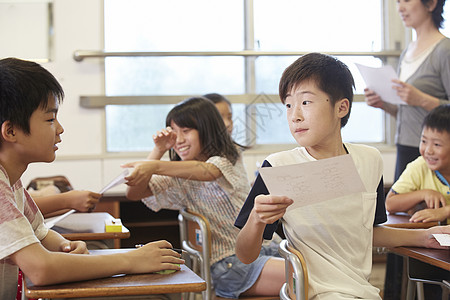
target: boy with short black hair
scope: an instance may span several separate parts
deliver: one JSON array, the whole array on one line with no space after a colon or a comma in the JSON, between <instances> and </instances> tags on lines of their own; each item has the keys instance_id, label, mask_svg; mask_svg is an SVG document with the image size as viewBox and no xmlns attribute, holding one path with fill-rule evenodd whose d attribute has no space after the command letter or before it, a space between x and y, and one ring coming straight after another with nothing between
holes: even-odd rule
<instances>
[{"instance_id":1,"label":"boy with short black hair","mask_svg":"<svg viewBox=\"0 0 450 300\"><path fill-rule=\"evenodd\" d=\"M293 246L305 256L308 266L309 290L310 298L331 299L380 299L379 290L368 282L372 265L372 246L414 246L442 248L434 238L429 236L434 233L450 232L450 226L433 228L426 230L405 230L377 226L387 220L384 203L381 154L375 148L342 142L341 127L345 125L349 116L353 95L353 78L346 65L331 56L315 53L311 53L301 57L285 70L280 81L280 99L286 107L290 131L300 146L292 150L272 154L263 162L263 167L290 165L350 154L367 191L287 210L294 201L285 196L270 195L259 175L235 223L241 229L236 242L236 254L244 263L250 263L258 256L263 238L268 240L276 230L277 223L282 217L284 231L289 242Z\"/></svg>"},{"instance_id":2,"label":"boy with short black hair","mask_svg":"<svg viewBox=\"0 0 450 300\"><path fill-rule=\"evenodd\" d=\"M179 264L184 263L179 254L171 249L170 243L166 241L154 242L124 254L92 256L75 254L88 254L86 244L81 241L69 241L54 231L46 228L42 215L36 205L23 186L20 178L30 162L52 162L55 158L55 154L63 129L57 118L58 107L64 96L63 90L53 75L36 63L12 58L0 59L0 62L0 225L0 299L15 299L17 291L18 267L35 285L43 285L105 277L123 273L145 273L169 269L180 270Z\"/></svg>"},{"instance_id":3,"label":"boy with short black hair","mask_svg":"<svg viewBox=\"0 0 450 300\"><path fill-rule=\"evenodd\" d=\"M419 149L421 156L409 164L398 179L393 185L386 199L386 206L388 211L392 213L403 211L411 211L411 222L420 222L445 221L449 224L450 210L450 105L440 105L429 112L424 120L422 134ZM416 208L425 205L425 208L415 212Z\"/></svg>"}]
</instances>

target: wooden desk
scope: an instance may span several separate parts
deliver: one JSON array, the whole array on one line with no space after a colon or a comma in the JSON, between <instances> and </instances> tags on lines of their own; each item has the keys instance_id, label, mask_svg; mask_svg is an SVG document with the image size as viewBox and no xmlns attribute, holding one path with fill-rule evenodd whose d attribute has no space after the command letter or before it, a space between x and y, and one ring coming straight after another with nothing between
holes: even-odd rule
<instances>
[{"instance_id":1,"label":"wooden desk","mask_svg":"<svg viewBox=\"0 0 450 300\"><path fill-rule=\"evenodd\" d=\"M412 247L396 247L394 248L390 248L390 251L405 257L413 258L434 266L441 268L450 272L450 249L435 249Z\"/></svg>"},{"instance_id":2,"label":"wooden desk","mask_svg":"<svg viewBox=\"0 0 450 300\"><path fill-rule=\"evenodd\" d=\"M25 296L29 298L65 298L88 297L107 297L174 293L191 292L200 292L206 290L206 282L183 264L181 270L174 273L165 275L157 274L121 275L106 278L54 285L48 286L34 286L26 277L24 288ZM91 250L91 255L98 255L129 251L130 249L104 249L100 250Z\"/></svg>"},{"instance_id":3,"label":"wooden desk","mask_svg":"<svg viewBox=\"0 0 450 300\"><path fill-rule=\"evenodd\" d=\"M382 224L384 226L399 228L404 228L419 229L428 228L439 225L439 223L437 222L429 222L425 223L421 222L415 223L409 221L410 217L408 214L404 213L400 213L392 214L388 213L387 215L388 221Z\"/></svg>"},{"instance_id":4,"label":"wooden desk","mask_svg":"<svg viewBox=\"0 0 450 300\"><path fill-rule=\"evenodd\" d=\"M114 244L116 248L120 248L120 239L125 239L130 237L130 231L124 226L122 226L122 232L105 232L105 220L109 220L113 218L109 213L102 212L94 213L73 213L57 223L55 225L52 229L59 233L69 240L97 240L114 239Z\"/></svg>"},{"instance_id":5,"label":"wooden desk","mask_svg":"<svg viewBox=\"0 0 450 300\"><path fill-rule=\"evenodd\" d=\"M408 274L407 287L403 284L402 289L402 295L405 295L408 300L413 300L417 289L418 299L424 299L423 283L443 285L443 280L450 280L450 249L432 249L416 247L397 247L395 248L390 248L390 251L402 256L404 260L404 267L406 267L406 274Z\"/></svg>"}]
</instances>

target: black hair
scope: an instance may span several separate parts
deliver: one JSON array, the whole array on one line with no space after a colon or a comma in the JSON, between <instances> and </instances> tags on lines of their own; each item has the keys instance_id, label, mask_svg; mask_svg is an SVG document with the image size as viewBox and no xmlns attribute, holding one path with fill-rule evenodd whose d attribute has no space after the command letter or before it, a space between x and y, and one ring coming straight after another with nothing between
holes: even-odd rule
<instances>
[{"instance_id":1,"label":"black hair","mask_svg":"<svg viewBox=\"0 0 450 300\"><path fill-rule=\"evenodd\" d=\"M210 100L215 104L223 102L227 103L230 107L231 108L232 106L230 101L224 96L220 94L216 93L209 93L202 96Z\"/></svg>"},{"instance_id":2,"label":"black hair","mask_svg":"<svg viewBox=\"0 0 450 300\"><path fill-rule=\"evenodd\" d=\"M438 28L438 29L443 27L444 18L443 17L443 13L445 2L445 0L436 0L436 5L434 9L431 13L433 22L436 28ZM421 0L422 4L426 7L430 4L432 0Z\"/></svg>"},{"instance_id":3,"label":"black hair","mask_svg":"<svg viewBox=\"0 0 450 300\"><path fill-rule=\"evenodd\" d=\"M49 97L55 97L60 104L64 97L63 89L54 76L48 71L38 64L34 62L22 60L15 58L0 59L0 124L9 121L29 135L30 127L29 121L33 112L39 108L46 109L49 101Z\"/></svg>"},{"instance_id":4,"label":"black hair","mask_svg":"<svg viewBox=\"0 0 450 300\"><path fill-rule=\"evenodd\" d=\"M202 97L206 98L213 102L215 104L225 102L223 103L227 103L230 108L231 112L232 110L232 105L230 100L229 100L224 96L220 94L216 93L209 93L202 96ZM233 141L240 149L245 150L250 149L250 146L245 146L240 144L233 140Z\"/></svg>"},{"instance_id":5,"label":"black hair","mask_svg":"<svg viewBox=\"0 0 450 300\"><path fill-rule=\"evenodd\" d=\"M444 104L438 106L429 112L424 119L422 126L423 128L426 127L430 129L433 129L439 132L443 132L445 131L450 134L450 104Z\"/></svg>"},{"instance_id":6,"label":"black hair","mask_svg":"<svg viewBox=\"0 0 450 300\"><path fill-rule=\"evenodd\" d=\"M337 101L345 98L349 100L349 111L347 115L341 119L341 128L347 124L353 100L353 96L354 80L350 71L344 63L333 57L328 55L317 53L310 53L301 57L285 69L280 80L279 87L279 95L282 102L284 104L287 96L291 91L295 87L302 82L309 80L313 80L319 89L329 95L331 104L334 105Z\"/></svg>"},{"instance_id":7,"label":"black hair","mask_svg":"<svg viewBox=\"0 0 450 300\"><path fill-rule=\"evenodd\" d=\"M213 102L206 98L202 97L194 97L185 100L175 106L168 114L166 118L166 126L170 126L172 121L180 127L195 129L198 131L203 155L207 157L216 156L226 157L234 165L240 155L227 131L223 120ZM181 159L172 148L169 153L171 160L179 161Z\"/></svg>"}]
</instances>

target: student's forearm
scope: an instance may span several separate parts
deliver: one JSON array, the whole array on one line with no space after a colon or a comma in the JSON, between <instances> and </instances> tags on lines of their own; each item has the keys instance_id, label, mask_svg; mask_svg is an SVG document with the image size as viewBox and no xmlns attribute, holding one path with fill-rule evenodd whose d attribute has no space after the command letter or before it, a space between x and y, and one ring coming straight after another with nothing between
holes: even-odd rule
<instances>
[{"instance_id":1,"label":"student's forearm","mask_svg":"<svg viewBox=\"0 0 450 300\"><path fill-rule=\"evenodd\" d=\"M424 200L424 196L422 195L422 191L416 191L412 192L399 194L395 194L390 191L386 199L386 208L388 212L393 213L399 212L403 212L407 211L415 206Z\"/></svg>"},{"instance_id":2,"label":"student's forearm","mask_svg":"<svg viewBox=\"0 0 450 300\"><path fill-rule=\"evenodd\" d=\"M265 224L258 223L258 224L252 222L250 218L249 218L245 226L241 230L238 235L236 242L235 249L237 257L244 263L248 264L254 262L259 255L261 248L263 240L263 233L265 228Z\"/></svg>"},{"instance_id":3,"label":"student's forearm","mask_svg":"<svg viewBox=\"0 0 450 300\"><path fill-rule=\"evenodd\" d=\"M55 212L45 214L43 213L44 218L48 218L61 215L69 211L71 209L62 209L64 210L53 211Z\"/></svg>"},{"instance_id":4,"label":"student's forearm","mask_svg":"<svg viewBox=\"0 0 450 300\"><path fill-rule=\"evenodd\" d=\"M130 200L132 200L137 201L142 199L153 195L153 193L147 183L146 185L138 186L128 186L126 192L126 197Z\"/></svg>"},{"instance_id":5,"label":"student's forearm","mask_svg":"<svg viewBox=\"0 0 450 300\"><path fill-rule=\"evenodd\" d=\"M48 214L53 213L56 211L58 211L71 208L68 200L66 196L67 195L63 193L61 194L42 196L33 198L37 205L40 210L45 217L48 217Z\"/></svg>"},{"instance_id":6,"label":"student's forearm","mask_svg":"<svg viewBox=\"0 0 450 300\"><path fill-rule=\"evenodd\" d=\"M425 245L425 239L429 238L425 230L423 229L406 229L396 228L381 226L374 227L373 240L373 246L378 247L397 247L401 246L422 247Z\"/></svg>"},{"instance_id":7,"label":"student's forearm","mask_svg":"<svg viewBox=\"0 0 450 300\"><path fill-rule=\"evenodd\" d=\"M160 160L162 158L166 151L162 151L160 150L156 147L154 147L147 157L148 160Z\"/></svg>"},{"instance_id":8,"label":"student's forearm","mask_svg":"<svg viewBox=\"0 0 450 300\"><path fill-rule=\"evenodd\" d=\"M52 251L61 251L60 246L62 243L67 241L67 239L66 239L58 233L51 229L48 232L47 236L41 241L42 244L47 250Z\"/></svg>"},{"instance_id":9,"label":"student's forearm","mask_svg":"<svg viewBox=\"0 0 450 300\"><path fill-rule=\"evenodd\" d=\"M221 171L217 167L212 164L200 161L193 160L191 161L158 161L156 170L155 174L170 176L193 180L204 181L212 181L222 176Z\"/></svg>"},{"instance_id":10,"label":"student's forearm","mask_svg":"<svg viewBox=\"0 0 450 300\"><path fill-rule=\"evenodd\" d=\"M14 261L19 262L19 266L26 275L35 285L43 285L54 284L71 281L85 280L110 276L121 273L129 273L130 267L124 256L110 255L95 255L70 254L58 252L52 252L45 250L38 242L25 248L11 257Z\"/></svg>"}]
</instances>

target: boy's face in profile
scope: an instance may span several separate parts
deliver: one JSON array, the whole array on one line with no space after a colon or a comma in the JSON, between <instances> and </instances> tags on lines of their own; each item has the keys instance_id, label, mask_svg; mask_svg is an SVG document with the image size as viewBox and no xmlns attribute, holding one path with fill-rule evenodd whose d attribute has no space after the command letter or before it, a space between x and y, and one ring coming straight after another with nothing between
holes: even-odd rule
<instances>
[{"instance_id":1,"label":"boy's face in profile","mask_svg":"<svg viewBox=\"0 0 450 300\"><path fill-rule=\"evenodd\" d=\"M450 133L446 131L439 132L435 129L424 127L422 133L419 149L421 155L425 160L429 168L434 171L439 171L450 175Z\"/></svg>"},{"instance_id":2,"label":"boy's face in profile","mask_svg":"<svg viewBox=\"0 0 450 300\"><path fill-rule=\"evenodd\" d=\"M339 100L333 107L328 95L317 87L316 83L312 80L308 80L295 85L293 89L287 95L285 102L287 113L287 119L291 133L299 145L306 147L313 147L327 144L336 140L337 134L340 134L341 117L337 108L340 102Z\"/></svg>"},{"instance_id":3,"label":"boy's face in profile","mask_svg":"<svg viewBox=\"0 0 450 300\"><path fill-rule=\"evenodd\" d=\"M65 131L57 119L58 103L54 97L49 97L48 104L46 109L39 108L33 112L29 120L30 126L30 133L28 134L19 129L16 132L18 143L17 149L20 155L27 159L26 163L37 162L52 162L55 158L55 151L59 148L55 145L61 141L60 135Z\"/></svg>"}]
</instances>

